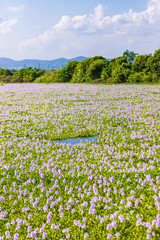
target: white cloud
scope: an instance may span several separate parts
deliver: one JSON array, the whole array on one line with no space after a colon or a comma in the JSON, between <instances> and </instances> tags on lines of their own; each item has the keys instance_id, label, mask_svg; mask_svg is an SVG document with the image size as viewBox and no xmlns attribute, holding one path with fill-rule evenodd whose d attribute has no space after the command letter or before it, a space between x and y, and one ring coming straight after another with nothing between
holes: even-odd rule
<instances>
[{"instance_id":1,"label":"white cloud","mask_svg":"<svg viewBox=\"0 0 160 240\"><path fill-rule=\"evenodd\" d=\"M160 0L150 0L145 10L138 12L134 12L132 9L122 14L117 14L112 17L108 16L104 16L104 7L100 4L95 8L93 14L70 17L71 16L62 16L59 22L50 29L35 38L26 39L20 42L19 47L21 50L26 49L44 49L51 48L50 53L60 53L64 56L71 54L77 55L81 54L88 55L93 55L100 54L105 55L112 54L116 51L124 50L128 48L132 50L136 47L139 51L146 51L145 48L149 50L157 48L158 44L157 38L160 38L160 29L159 25L160 17Z\"/></svg>"},{"instance_id":2,"label":"white cloud","mask_svg":"<svg viewBox=\"0 0 160 240\"><path fill-rule=\"evenodd\" d=\"M15 18L8 20L2 20L1 18L0 25L0 34L3 35L4 35L11 31L11 28L17 23L17 19Z\"/></svg>"},{"instance_id":3,"label":"white cloud","mask_svg":"<svg viewBox=\"0 0 160 240\"><path fill-rule=\"evenodd\" d=\"M17 12L21 11L26 7L23 5L20 5L16 6L8 6L8 11L13 12Z\"/></svg>"}]
</instances>

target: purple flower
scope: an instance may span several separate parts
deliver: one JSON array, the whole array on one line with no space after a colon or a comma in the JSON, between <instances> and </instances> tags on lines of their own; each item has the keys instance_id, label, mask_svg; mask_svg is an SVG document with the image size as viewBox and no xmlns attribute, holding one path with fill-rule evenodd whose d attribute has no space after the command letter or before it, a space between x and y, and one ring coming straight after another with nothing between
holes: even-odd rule
<instances>
[{"instance_id":1,"label":"purple flower","mask_svg":"<svg viewBox=\"0 0 160 240\"><path fill-rule=\"evenodd\" d=\"M0 196L0 202L5 201L5 198L2 196Z\"/></svg>"},{"instance_id":2,"label":"purple flower","mask_svg":"<svg viewBox=\"0 0 160 240\"><path fill-rule=\"evenodd\" d=\"M85 217L83 217L83 222L87 222L87 218Z\"/></svg>"},{"instance_id":3,"label":"purple flower","mask_svg":"<svg viewBox=\"0 0 160 240\"><path fill-rule=\"evenodd\" d=\"M34 230L35 234L38 233L40 232L38 231L40 230L36 229Z\"/></svg>"},{"instance_id":4,"label":"purple flower","mask_svg":"<svg viewBox=\"0 0 160 240\"><path fill-rule=\"evenodd\" d=\"M80 221L74 220L74 224L80 227L81 227L81 225Z\"/></svg>"},{"instance_id":5,"label":"purple flower","mask_svg":"<svg viewBox=\"0 0 160 240\"><path fill-rule=\"evenodd\" d=\"M147 234L147 239L151 239L153 237L149 234Z\"/></svg>"},{"instance_id":6,"label":"purple flower","mask_svg":"<svg viewBox=\"0 0 160 240\"><path fill-rule=\"evenodd\" d=\"M112 239L112 234L109 233L107 238L110 239Z\"/></svg>"},{"instance_id":7,"label":"purple flower","mask_svg":"<svg viewBox=\"0 0 160 240\"><path fill-rule=\"evenodd\" d=\"M45 213L48 209L48 206L46 205L44 205L43 210Z\"/></svg>"},{"instance_id":8,"label":"purple flower","mask_svg":"<svg viewBox=\"0 0 160 240\"><path fill-rule=\"evenodd\" d=\"M122 198L120 203L123 204L125 203L125 200L123 199Z\"/></svg>"},{"instance_id":9,"label":"purple flower","mask_svg":"<svg viewBox=\"0 0 160 240\"><path fill-rule=\"evenodd\" d=\"M47 237L47 233L45 232L44 231L42 235L42 239L48 238Z\"/></svg>"},{"instance_id":10,"label":"purple flower","mask_svg":"<svg viewBox=\"0 0 160 240\"><path fill-rule=\"evenodd\" d=\"M60 218L63 218L64 217L64 213L62 211L60 214Z\"/></svg>"},{"instance_id":11,"label":"purple flower","mask_svg":"<svg viewBox=\"0 0 160 240\"><path fill-rule=\"evenodd\" d=\"M17 232L18 231L20 230L20 226L18 225L16 228Z\"/></svg>"},{"instance_id":12,"label":"purple flower","mask_svg":"<svg viewBox=\"0 0 160 240\"><path fill-rule=\"evenodd\" d=\"M55 204L55 202L53 202L50 204L50 208L54 208Z\"/></svg>"},{"instance_id":13,"label":"purple flower","mask_svg":"<svg viewBox=\"0 0 160 240\"><path fill-rule=\"evenodd\" d=\"M135 207L137 207L139 203L139 199L136 199L135 203Z\"/></svg>"},{"instance_id":14,"label":"purple flower","mask_svg":"<svg viewBox=\"0 0 160 240\"><path fill-rule=\"evenodd\" d=\"M114 176L113 176L109 178L110 183L111 182L114 182Z\"/></svg>"},{"instance_id":15,"label":"purple flower","mask_svg":"<svg viewBox=\"0 0 160 240\"><path fill-rule=\"evenodd\" d=\"M142 220L140 219L138 219L136 223L137 227L138 226L142 224Z\"/></svg>"},{"instance_id":16,"label":"purple flower","mask_svg":"<svg viewBox=\"0 0 160 240\"><path fill-rule=\"evenodd\" d=\"M0 215L0 219L2 219L6 217L7 213L6 211L2 211Z\"/></svg>"},{"instance_id":17,"label":"purple flower","mask_svg":"<svg viewBox=\"0 0 160 240\"><path fill-rule=\"evenodd\" d=\"M84 239L89 238L89 236L87 232L85 233L84 234Z\"/></svg>"},{"instance_id":18,"label":"purple flower","mask_svg":"<svg viewBox=\"0 0 160 240\"><path fill-rule=\"evenodd\" d=\"M35 238L35 233L33 231L31 234L32 239L34 236Z\"/></svg>"},{"instance_id":19,"label":"purple flower","mask_svg":"<svg viewBox=\"0 0 160 240\"><path fill-rule=\"evenodd\" d=\"M19 237L18 233L15 233L14 236L14 240L18 240L19 238Z\"/></svg>"},{"instance_id":20,"label":"purple flower","mask_svg":"<svg viewBox=\"0 0 160 240\"><path fill-rule=\"evenodd\" d=\"M15 220L12 220L11 223L13 226L15 224Z\"/></svg>"},{"instance_id":21,"label":"purple flower","mask_svg":"<svg viewBox=\"0 0 160 240\"><path fill-rule=\"evenodd\" d=\"M6 224L7 227L10 227L10 223L8 221Z\"/></svg>"},{"instance_id":22,"label":"purple flower","mask_svg":"<svg viewBox=\"0 0 160 240\"><path fill-rule=\"evenodd\" d=\"M111 224L107 224L106 229L107 231L111 229L112 229L112 225Z\"/></svg>"},{"instance_id":23,"label":"purple flower","mask_svg":"<svg viewBox=\"0 0 160 240\"><path fill-rule=\"evenodd\" d=\"M95 214L96 210L95 208L91 206L89 209L89 214Z\"/></svg>"},{"instance_id":24,"label":"purple flower","mask_svg":"<svg viewBox=\"0 0 160 240\"><path fill-rule=\"evenodd\" d=\"M125 220L123 216L124 215L119 215L118 217L122 223L123 222L125 221Z\"/></svg>"},{"instance_id":25,"label":"purple flower","mask_svg":"<svg viewBox=\"0 0 160 240\"><path fill-rule=\"evenodd\" d=\"M102 217L100 220L101 225L103 222L104 224L104 219Z\"/></svg>"},{"instance_id":26,"label":"purple flower","mask_svg":"<svg viewBox=\"0 0 160 240\"><path fill-rule=\"evenodd\" d=\"M118 232L114 235L116 235L116 237L120 237L120 234Z\"/></svg>"},{"instance_id":27,"label":"purple flower","mask_svg":"<svg viewBox=\"0 0 160 240\"><path fill-rule=\"evenodd\" d=\"M31 225L30 227L29 225L27 230L29 233L32 229Z\"/></svg>"},{"instance_id":28,"label":"purple flower","mask_svg":"<svg viewBox=\"0 0 160 240\"><path fill-rule=\"evenodd\" d=\"M115 228L116 228L117 225L115 220L114 219L111 223L112 227Z\"/></svg>"},{"instance_id":29,"label":"purple flower","mask_svg":"<svg viewBox=\"0 0 160 240\"><path fill-rule=\"evenodd\" d=\"M66 235L66 239L69 239L70 238L70 234L68 232Z\"/></svg>"},{"instance_id":30,"label":"purple flower","mask_svg":"<svg viewBox=\"0 0 160 240\"><path fill-rule=\"evenodd\" d=\"M32 219L32 214L29 214L28 217L28 219Z\"/></svg>"}]
</instances>

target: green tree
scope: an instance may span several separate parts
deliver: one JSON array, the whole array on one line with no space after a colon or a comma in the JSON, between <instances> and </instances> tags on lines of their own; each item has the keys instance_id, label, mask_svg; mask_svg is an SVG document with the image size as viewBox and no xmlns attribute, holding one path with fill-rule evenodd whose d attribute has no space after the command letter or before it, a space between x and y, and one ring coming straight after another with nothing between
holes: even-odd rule
<instances>
[{"instance_id":1,"label":"green tree","mask_svg":"<svg viewBox=\"0 0 160 240\"><path fill-rule=\"evenodd\" d=\"M147 61L147 69L150 73L154 74L157 74L157 77L160 77L160 49L159 49L155 51L154 55L150 57Z\"/></svg>"},{"instance_id":2,"label":"green tree","mask_svg":"<svg viewBox=\"0 0 160 240\"><path fill-rule=\"evenodd\" d=\"M102 70L101 75L101 82L105 82L103 83L108 82L108 79L112 78L111 77L111 71L110 64Z\"/></svg>"},{"instance_id":3,"label":"green tree","mask_svg":"<svg viewBox=\"0 0 160 240\"><path fill-rule=\"evenodd\" d=\"M11 71L7 69L4 70L4 75L7 76L12 76L13 75Z\"/></svg>"},{"instance_id":4,"label":"green tree","mask_svg":"<svg viewBox=\"0 0 160 240\"><path fill-rule=\"evenodd\" d=\"M2 68L0 68L0 75L4 75L4 69Z\"/></svg>"},{"instance_id":5,"label":"green tree","mask_svg":"<svg viewBox=\"0 0 160 240\"><path fill-rule=\"evenodd\" d=\"M111 60L111 72L112 82L118 82L116 83L126 82L131 72L131 64L127 61L127 57L125 56L121 56L116 58L115 58Z\"/></svg>"},{"instance_id":6,"label":"green tree","mask_svg":"<svg viewBox=\"0 0 160 240\"><path fill-rule=\"evenodd\" d=\"M133 64L132 68L134 72L140 72L144 71L146 72L148 68L148 63L147 63L151 57L152 56L145 54L147 55L142 55L136 56L134 61Z\"/></svg>"},{"instance_id":7,"label":"green tree","mask_svg":"<svg viewBox=\"0 0 160 240\"><path fill-rule=\"evenodd\" d=\"M61 68L63 69L59 69L57 73L57 74L54 79L56 83L57 82L61 83L65 82L63 83L68 82L69 82L70 78L70 77L67 70L65 69L67 68Z\"/></svg>"},{"instance_id":8,"label":"green tree","mask_svg":"<svg viewBox=\"0 0 160 240\"><path fill-rule=\"evenodd\" d=\"M91 80L91 79L88 74L88 70L90 66L94 61L99 60L104 60L106 61L104 57L100 56L96 56L91 58L85 59L81 62L78 63L76 67L72 78L72 82L90 82Z\"/></svg>"},{"instance_id":9,"label":"green tree","mask_svg":"<svg viewBox=\"0 0 160 240\"><path fill-rule=\"evenodd\" d=\"M91 83L93 80L97 80L96 79L100 81L101 80L101 76L103 69L107 68L109 65L109 61L104 59L97 59L93 61L92 61L87 70L86 73L88 77L88 78L90 81Z\"/></svg>"},{"instance_id":10,"label":"green tree","mask_svg":"<svg viewBox=\"0 0 160 240\"><path fill-rule=\"evenodd\" d=\"M138 54L139 53L134 53L134 51L131 51L127 50L123 52L123 57L126 57L128 63L131 64L133 63L135 58Z\"/></svg>"},{"instance_id":11,"label":"green tree","mask_svg":"<svg viewBox=\"0 0 160 240\"><path fill-rule=\"evenodd\" d=\"M75 61L72 61L68 62L65 68L67 73L68 78L67 81L67 82L71 81L72 77L73 77L74 71L79 62L74 60Z\"/></svg>"},{"instance_id":12,"label":"green tree","mask_svg":"<svg viewBox=\"0 0 160 240\"><path fill-rule=\"evenodd\" d=\"M13 80L11 81L16 82L33 82L35 79L43 74L44 74L44 70L40 70L36 68L32 69L31 67L27 68L23 69L25 68L23 68L19 70L14 73L12 78Z\"/></svg>"}]
</instances>

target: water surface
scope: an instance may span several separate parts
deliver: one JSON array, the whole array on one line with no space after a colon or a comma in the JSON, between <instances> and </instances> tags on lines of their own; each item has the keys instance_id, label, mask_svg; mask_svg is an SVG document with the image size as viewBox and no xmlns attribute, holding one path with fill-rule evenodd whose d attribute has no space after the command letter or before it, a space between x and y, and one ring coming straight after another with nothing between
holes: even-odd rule
<instances>
[{"instance_id":1,"label":"water surface","mask_svg":"<svg viewBox=\"0 0 160 240\"><path fill-rule=\"evenodd\" d=\"M80 138L72 138L64 140L60 140L54 141L51 142L56 142L60 144L60 143L65 144L71 144L72 145L84 142L90 142L97 141L98 136L92 136L94 137Z\"/></svg>"}]
</instances>

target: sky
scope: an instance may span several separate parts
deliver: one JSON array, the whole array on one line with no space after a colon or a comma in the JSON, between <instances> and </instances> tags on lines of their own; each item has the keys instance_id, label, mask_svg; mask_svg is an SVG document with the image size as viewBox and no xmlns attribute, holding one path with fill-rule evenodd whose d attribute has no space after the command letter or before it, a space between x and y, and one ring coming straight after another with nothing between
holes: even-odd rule
<instances>
[{"instance_id":1,"label":"sky","mask_svg":"<svg viewBox=\"0 0 160 240\"><path fill-rule=\"evenodd\" d=\"M50 60L63 57L68 59L80 56L90 57L97 56L102 56L108 58L120 57L126 49L141 54L149 54L160 48L160 0L86 0L77 1L73 0L47 0L43 1L37 0L0 0L0 57L4 57L11 58L15 60L30 59L37 59Z\"/></svg>"}]
</instances>

